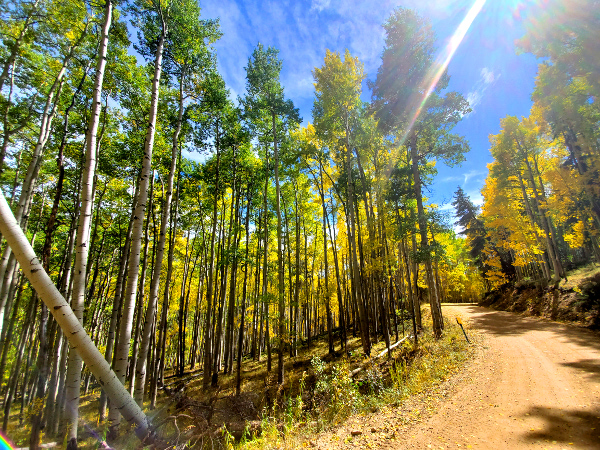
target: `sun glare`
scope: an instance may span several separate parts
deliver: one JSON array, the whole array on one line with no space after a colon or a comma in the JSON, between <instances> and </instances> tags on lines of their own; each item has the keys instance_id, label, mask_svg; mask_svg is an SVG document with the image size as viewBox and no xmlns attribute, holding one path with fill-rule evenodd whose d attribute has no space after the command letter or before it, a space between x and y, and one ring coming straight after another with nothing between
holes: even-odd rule
<instances>
[{"instance_id":1,"label":"sun glare","mask_svg":"<svg viewBox=\"0 0 600 450\"><path fill-rule=\"evenodd\" d=\"M485 4L487 0L475 0L475 1L449 40L448 44L440 53L428 72L424 82L426 89L419 105L416 109L406 130L402 140L404 142L422 111L427 101L431 94L435 89L440 79L453 57L473 22L480 12Z\"/></svg>"}]
</instances>

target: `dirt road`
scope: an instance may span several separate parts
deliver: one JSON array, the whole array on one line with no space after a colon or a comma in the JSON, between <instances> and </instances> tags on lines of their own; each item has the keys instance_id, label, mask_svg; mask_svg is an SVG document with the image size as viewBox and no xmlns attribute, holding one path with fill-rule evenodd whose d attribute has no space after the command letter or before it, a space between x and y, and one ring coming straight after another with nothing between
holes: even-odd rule
<instances>
[{"instance_id":1,"label":"dirt road","mask_svg":"<svg viewBox=\"0 0 600 450\"><path fill-rule=\"evenodd\" d=\"M600 449L600 336L583 329L470 305L443 305L444 317L460 316L477 333L478 357L461 374L441 386L436 398L415 400L413 405L388 409L366 417L352 418L337 432L318 440L315 446L321 448L448 449ZM362 434L352 439L346 437L353 429Z\"/></svg>"},{"instance_id":2,"label":"dirt road","mask_svg":"<svg viewBox=\"0 0 600 450\"><path fill-rule=\"evenodd\" d=\"M565 448L600 449L600 340L598 335L582 329L532 318L524 318L511 313L495 311L475 306L454 306L444 305L445 316L458 315L470 322L471 327L481 331L483 336L483 352L472 368L472 375L469 380L459 384L452 395L441 406L436 414L411 430L406 442L399 448L459 448L508 449L534 448L561 449Z\"/></svg>"}]
</instances>

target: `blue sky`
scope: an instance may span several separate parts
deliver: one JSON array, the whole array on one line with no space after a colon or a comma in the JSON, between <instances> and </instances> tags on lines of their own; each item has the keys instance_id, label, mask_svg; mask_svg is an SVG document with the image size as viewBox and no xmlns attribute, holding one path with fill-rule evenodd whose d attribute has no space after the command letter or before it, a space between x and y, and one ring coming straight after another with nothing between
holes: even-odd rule
<instances>
[{"instance_id":1,"label":"blue sky","mask_svg":"<svg viewBox=\"0 0 600 450\"><path fill-rule=\"evenodd\" d=\"M400 1L378 0L313 0L309 1L273 0L200 0L203 18L220 18L223 37L215 44L220 70L234 97L243 95L245 87L245 66L257 43L278 47L283 64L281 79L287 95L299 109L305 124L310 121L314 95L312 69L322 65L326 49L343 53L347 48L364 63L368 79L374 79L379 66L385 35L381 25L397 6L414 9L431 21L442 50L475 0L410 0ZM531 104L530 96L533 89L537 63L533 55L523 54L517 55L514 41L524 35L522 16L524 4L535 0L488 0L472 25L447 68L451 78L449 89L462 93L471 103L473 110L457 127L456 131L466 137L472 147L461 167L449 168L438 164L439 173L430 189L430 199L448 209L456 186L461 185L476 203L481 203L480 190L487 173L486 163L491 162L488 135L498 133L500 118L510 115L528 115ZM370 100L370 93L365 91L364 100Z\"/></svg>"}]
</instances>

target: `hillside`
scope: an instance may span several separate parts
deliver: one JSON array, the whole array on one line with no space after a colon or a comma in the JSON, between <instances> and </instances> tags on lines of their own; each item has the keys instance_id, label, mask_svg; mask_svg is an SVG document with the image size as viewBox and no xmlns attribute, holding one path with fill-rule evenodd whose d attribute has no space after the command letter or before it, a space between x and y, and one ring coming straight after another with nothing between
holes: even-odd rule
<instances>
[{"instance_id":1,"label":"hillside","mask_svg":"<svg viewBox=\"0 0 600 450\"><path fill-rule=\"evenodd\" d=\"M567 277L559 286L557 303L553 305L555 291L553 287L541 287L539 283L528 281L518 283L514 285L506 284L485 295L480 304L494 309L514 312L530 316L537 316L560 321L573 323L596 330L600 329L600 267L596 264L592 264L570 272Z\"/></svg>"}]
</instances>

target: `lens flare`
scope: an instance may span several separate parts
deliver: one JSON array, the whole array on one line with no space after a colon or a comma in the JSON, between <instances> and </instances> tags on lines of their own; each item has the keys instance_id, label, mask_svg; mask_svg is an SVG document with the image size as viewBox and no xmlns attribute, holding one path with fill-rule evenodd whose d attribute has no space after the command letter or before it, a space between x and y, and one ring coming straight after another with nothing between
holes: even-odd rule
<instances>
[{"instance_id":1,"label":"lens flare","mask_svg":"<svg viewBox=\"0 0 600 450\"><path fill-rule=\"evenodd\" d=\"M11 443L5 436L0 433L0 450L13 450L14 448Z\"/></svg>"},{"instance_id":2,"label":"lens flare","mask_svg":"<svg viewBox=\"0 0 600 450\"><path fill-rule=\"evenodd\" d=\"M416 109L411 119L403 137L401 142L405 142L409 134L422 111L428 99L436 88L437 84L445 71L473 22L480 12L485 4L487 0L476 0L467 13L465 17L459 25L454 33L451 37L447 46L440 54L428 72L423 84L427 87L420 103Z\"/></svg>"}]
</instances>

